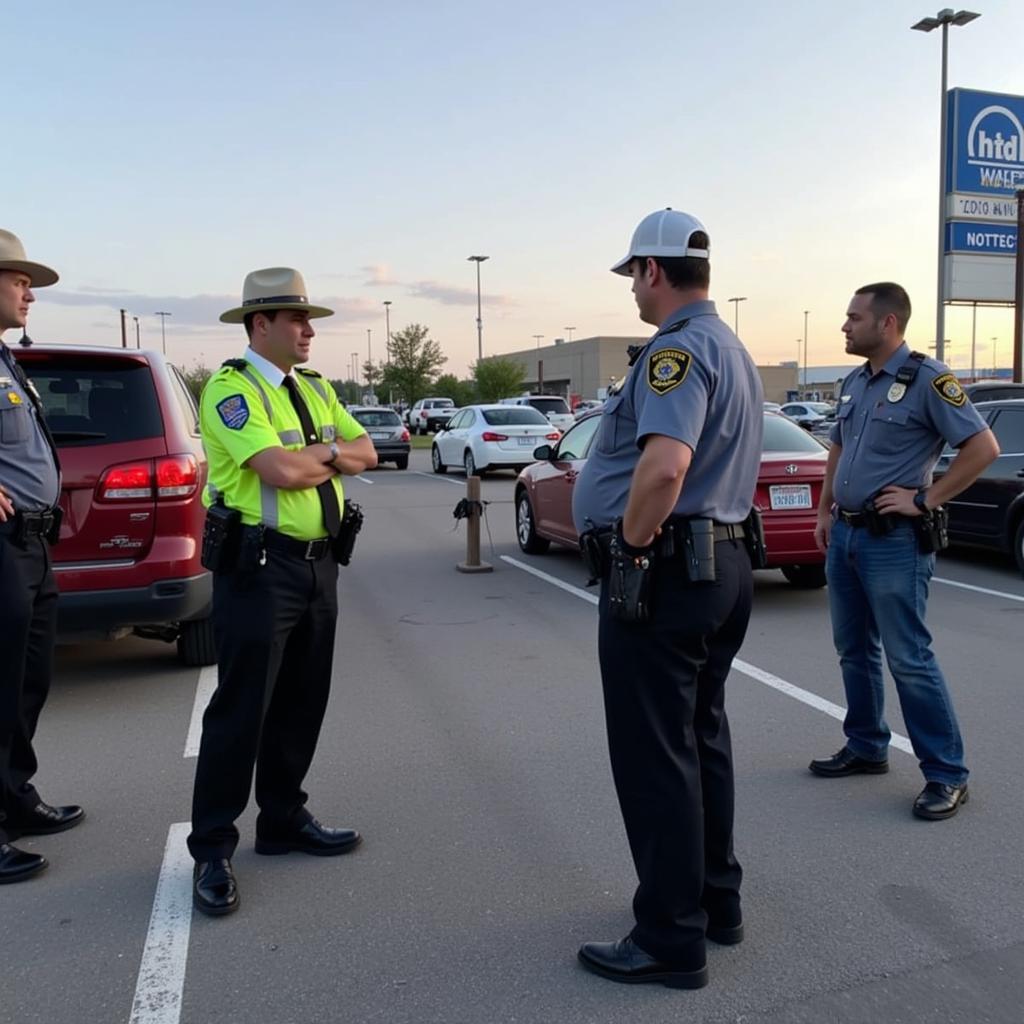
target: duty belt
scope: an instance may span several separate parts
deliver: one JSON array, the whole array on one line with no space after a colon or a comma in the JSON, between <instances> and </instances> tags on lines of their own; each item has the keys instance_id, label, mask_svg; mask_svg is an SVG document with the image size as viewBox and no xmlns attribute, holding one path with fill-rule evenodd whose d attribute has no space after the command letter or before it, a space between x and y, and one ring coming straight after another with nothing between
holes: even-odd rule
<instances>
[{"instance_id":1,"label":"duty belt","mask_svg":"<svg viewBox=\"0 0 1024 1024\"><path fill-rule=\"evenodd\" d=\"M836 518L843 521L846 525L856 528L868 526L868 514L862 511L858 512L849 511L836 507Z\"/></svg>"},{"instance_id":2,"label":"duty belt","mask_svg":"<svg viewBox=\"0 0 1024 1024\"><path fill-rule=\"evenodd\" d=\"M670 557L682 554L681 532L686 520L671 520L662 525L662 531L654 540L651 546L655 555L662 557ZM731 540L742 540L746 534L743 523L729 524L715 522L713 528L715 542ZM597 538L606 552L611 542L612 529L597 531Z\"/></svg>"},{"instance_id":3,"label":"duty belt","mask_svg":"<svg viewBox=\"0 0 1024 1024\"><path fill-rule=\"evenodd\" d=\"M55 516L53 510L48 510L40 512L31 512L18 510L11 521L14 525L14 530L24 537L31 537L44 536L50 532L55 522Z\"/></svg>"},{"instance_id":4,"label":"duty belt","mask_svg":"<svg viewBox=\"0 0 1024 1024\"><path fill-rule=\"evenodd\" d=\"M330 538L321 538L313 540L301 540L268 528L263 531L263 542L266 549L280 552L291 557L311 561L321 560L331 554L331 543Z\"/></svg>"}]
</instances>

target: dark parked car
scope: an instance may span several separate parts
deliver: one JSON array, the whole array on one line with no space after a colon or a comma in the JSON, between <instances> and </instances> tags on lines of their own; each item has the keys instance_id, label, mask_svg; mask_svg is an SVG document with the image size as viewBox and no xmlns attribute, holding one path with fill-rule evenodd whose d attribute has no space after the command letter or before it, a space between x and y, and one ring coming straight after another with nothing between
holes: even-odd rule
<instances>
[{"instance_id":1,"label":"dark parked car","mask_svg":"<svg viewBox=\"0 0 1024 1024\"><path fill-rule=\"evenodd\" d=\"M63 524L53 556L59 590L58 633L65 640L91 636L115 637L129 633L175 642L185 665L206 665L216 661L210 617L211 576L199 563L204 512L200 499L208 468L200 440L197 407L179 371L156 352L110 348L38 345L14 352L40 394L61 460Z\"/></svg>"},{"instance_id":2,"label":"dark parked car","mask_svg":"<svg viewBox=\"0 0 1024 1024\"><path fill-rule=\"evenodd\" d=\"M817 508L827 460L827 448L792 420L780 414L765 412L763 449L754 502L763 514L769 568L778 568L795 587L815 588L825 586L824 558L813 540ZM555 444L543 445L533 453L540 460L519 473L514 498L517 539L522 550L533 555L545 552L551 541L573 547L579 543L572 516L572 493L602 417L600 411L583 418Z\"/></svg>"},{"instance_id":3,"label":"dark parked car","mask_svg":"<svg viewBox=\"0 0 1024 1024\"><path fill-rule=\"evenodd\" d=\"M374 406L357 406L347 409L351 414L365 429L375 448L379 462L391 461L401 470L407 469L410 449L410 435L397 412L389 408Z\"/></svg>"},{"instance_id":4,"label":"dark parked car","mask_svg":"<svg viewBox=\"0 0 1024 1024\"><path fill-rule=\"evenodd\" d=\"M1003 400L1012 400L1024 398L1024 383L996 380L986 380L964 385L963 389L971 401L976 404L983 402Z\"/></svg>"},{"instance_id":5,"label":"dark parked car","mask_svg":"<svg viewBox=\"0 0 1024 1024\"><path fill-rule=\"evenodd\" d=\"M948 503L950 538L952 542L986 547L1012 554L1020 571L1024 574L1024 398L1013 400L978 402L976 407L991 427L1000 446L1001 455L989 465L972 485ZM956 452L946 449L936 468L935 475L939 479L948 468Z\"/></svg>"}]
</instances>

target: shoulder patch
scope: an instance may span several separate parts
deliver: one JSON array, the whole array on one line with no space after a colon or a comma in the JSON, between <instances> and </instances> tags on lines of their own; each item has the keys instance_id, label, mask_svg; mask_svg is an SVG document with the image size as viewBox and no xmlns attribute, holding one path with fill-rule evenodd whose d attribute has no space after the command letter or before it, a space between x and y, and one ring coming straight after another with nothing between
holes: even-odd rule
<instances>
[{"instance_id":1,"label":"shoulder patch","mask_svg":"<svg viewBox=\"0 0 1024 1024\"><path fill-rule=\"evenodd\" d=\"M315 370L308 368L296 367L296 372L304 376L310 377L321 378L322 374Z\"/></svg>"},{"instance_id":2,"label":"shoulder patch","mask_svg":"<svg viewBox=\"0 0 1024 1024\"><path fill-rule=\"evenodd\" d=\"M934 378L931 383L933 387L944 401L958 408L963 406L967 402L967 397L955 375L949 371Z\"/></svg>"},{"instance_id":3,"label":"shoulder patch","mask_svg":"<svg viewBox=\"0 0 1024 1024\"><path fill-rule=\"evenodd\" d=\"M663 395L682 384L686 377L692 360L690 353L676 348L665 348L652 353L648 361L647 374L647 384L657 395Z\"/></svg>"},{"instance_id":4,"label":"shoulder patch","mask_svg":"<svg viewBox=\"0 0 1024 1024\"><path fill-rule=\"evenodd\" d=\"M216 408L221 420L229 429L240 430L245 426L250 416L250 411L244 396L239 393L228 397L217 403Z\"/></svg>"}]
</instances>

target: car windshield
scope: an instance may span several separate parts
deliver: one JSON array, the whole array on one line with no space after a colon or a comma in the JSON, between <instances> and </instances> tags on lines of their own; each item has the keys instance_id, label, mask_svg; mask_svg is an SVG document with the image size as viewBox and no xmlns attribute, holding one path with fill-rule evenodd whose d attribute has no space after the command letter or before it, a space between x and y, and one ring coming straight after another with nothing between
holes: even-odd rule
<instances>
[{"instance_id":1,"label":"car windshield","mask_svg":"<svg viewBox=\"0 0 1024 1024\"><path fill-rule=\"evenodd\" d=\"M439 399L437 400L433 400L425 403L425 408L445 409L450 408L454 408L454 401L450 399Z\"/></svg>"},{"instance_id":2,"label":"car windshield","mask_svg":"<svg viewBox=\"0 0 1024 1024\"><path fill-rule=\"evenodd\" d=\"M557 397L549 398L532 398L528 401L533 408L546 415L551 414L562 415L569 414L570 411L564 399Z\"/></svg>"},{"instance_id":3,"label":"car windshield","mask_svg":"<svg viewBox=\"0 0 1024 1024\"><path fill-rule=\"evenodd\" d=\"M401 426L401 421L399 417L394 411L381 409L382 410L356 410L352 412L353 417L362 425L368 427L386 427Z\"/></svg>"},{"instance_id":4,"label":"car windshield","mask_svg":"<svg viewBox=\"0 0 1024 1024\"><path fill-rule=\"evenodd\" d=\"M545 417L534 408L527 406L511 406L498 409L482 409L482 415L486 423L493 426L526 425L549 425Z\"/></svg>"},{"instance_id":5,"label":"car windshield","mask_svg":"<svg viewBox=\"0 0 1024 1024\"><path fill-rule=\"evenodd\" d=\"M805 404L813 411L821 414L826 415L832 412L832 406L824 402L809 402Z\"/></svg>"},{"instance_id":6,"label":"car windshield","mask_svg":"<svg viewBox=\"0 0 1024 1024\"><path fill-rule=\"evenodd\" d=\"M764 418L763 452L797 452L820 453L825 447L802 427L781 415L767 414Z\"/></svg>"},{"instance_id":7,"label":"car windshield","mask_svg":"<svg viewBox=\"0 0 1024 1024\"><path fill-rule=\"evenodd\" d=\"M50 360L25 367L40 394L49 427L59 445L85 446L118 443L163 436L163 424L150 367L134 361L119 363L110 360L96 361L70 357L58 363Z\"/></svg>"}]
</instances>

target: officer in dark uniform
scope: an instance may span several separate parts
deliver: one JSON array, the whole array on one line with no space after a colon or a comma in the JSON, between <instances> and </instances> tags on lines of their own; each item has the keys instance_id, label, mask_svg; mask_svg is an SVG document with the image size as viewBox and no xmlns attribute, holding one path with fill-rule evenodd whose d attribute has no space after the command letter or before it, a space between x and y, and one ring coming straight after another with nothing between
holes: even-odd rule
<instances>
[{"instance_id":1,"label":"officer in dark uniform","mask_svg":"<svg viewBox=\"0 0 1024 1024\"><path fill-rule=\"evenodd\" d=\"M2 340L0 344L0 618L0 884L18 882L32 877L46 868L47 859L12 847L10 840L22 835L50 834L72 828L85 818L79 806L53 807L43 802L31 782L38 766L32 742L51 680L58 594L51 566L50 546L59 528L58 503L60 492L59 463L37 393ZM51 268L26 260L22 244L12 233L0 229L0 331L25 326L34 289L54 284L59 277Z\"/></svg>"},{"instance_id":2,"label":"officer in dark uniform","mask_svg":"<svg viewBox=\"0 0 1024 1024\"><path fill-rule=\"evenodd\" d=\"M293 850L322 856L346 853L361 841L356 830L323 827L308 811L302 784L313 757L330 690L337 609L337 555L344 497L339 474L354 474L376 465L375 449L362 427L341 407L332 386L315 371L303 368L314 332L309 320L332 315L331 310L309 304L301 275L289 268L268 268L246 276L242 305L221 315L222 322L244 323L251 344L243 360L231 360L209 380L201 399L201 430L209 464L209 482L203 499L209 507L203 559L221 558L214 572L213 616L218 656L218 687L205 714L195 782L189 850L195 860L194 905L205 914L222 915L238 909L239 893L230 860L240 836L234 822L247 805L255 768L257 854L282 854Z\"/></svg>"},{"instance_id":3,"label":"officer in dark uniform","mask_svg":"<svg viewBox=\"0 0 1024 1024\"><path fill-rule=\"evenodd\" d=\"M747 629L752 597L751 559L746 546L762 446L762 387L752 359L709 300L709 239L701 222L672 209L651 213L636 229L629 252L612 270L631 278L641 319L659 330L635 358L620 391L606 401L597 437L575 488L573 508L576 529L605 553L599 609L599 654L613 776L639 881L633 904L636 926L623 941L586 943L578 953L585 968L613 980L696 988L707 983L705 939L731 944L741 941L740 868L732 849L734 789L729 729L724 707L724 682Z\"/></svg>"},{"instance_id":4,"label":"officer in dark uniform","mask_svg":"<svg viewBox=\"0 0 1024 1024\"><path fill-rule=\"evenodd\" d=\"M847 352L869 360L844 380L818 512L816 540L827 556L826 566L834 640L840 660L848 708L843 727L848 741L836 755L810 762L810 771L825 778L886 773L890 730L884 719L883 648L899 695L904 721L927 784L913 805L914 815L934 821L953 816L969 795L961 734L946 683L932 651L924 616L938 541L933 511L967 487L999 453L997 442L947 366L910 350L903 338L911 312L909 296L898 284L883 282L862 287L853 295L843 327ZM932 471L945 442L960 449L948 472L936 483Z\"/></svg>"}]
</instances>

